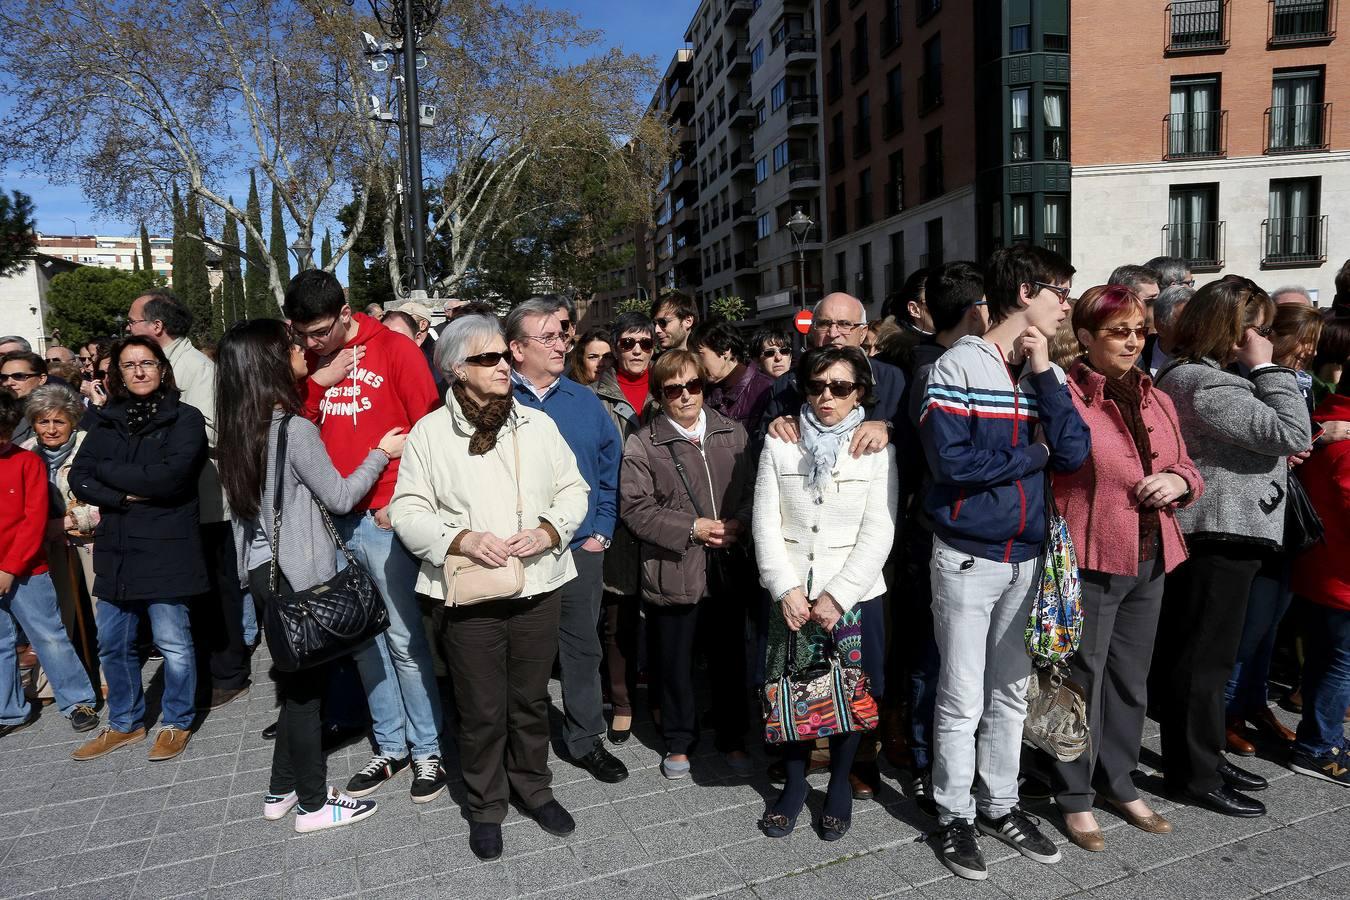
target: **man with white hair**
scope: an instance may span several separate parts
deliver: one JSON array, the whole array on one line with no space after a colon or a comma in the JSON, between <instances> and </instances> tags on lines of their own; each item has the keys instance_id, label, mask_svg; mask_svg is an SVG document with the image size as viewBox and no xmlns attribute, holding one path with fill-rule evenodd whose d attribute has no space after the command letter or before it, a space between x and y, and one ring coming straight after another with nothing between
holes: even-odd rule
<instances>
[{"instance_id":1,"label":"man with white hair","mask_svg":"<svg viewBox=\"0 0 1350 900\"><path fill-rule=\"evenodd\" d=\"M31 352L32 348L30 342L26 339L17 335L7 335L0 338L0 355L15 351Z\"/></svg>"},{"instance_id":2,"label":"man with white hair","mask_svg":"<svg viewBox=\"0 0 1350 900\"><path fill-rule=\"evenodd\" d=\"M1271 298L1277 305L1290 304L1298 304L1310 307L1314 306L1309 292L1301 286L1293 285L1280 288L1271 294Z\"/></svg>"},{"instance_id":3,"label":"man with white hair","mask_svg":"<svg viewBox=\"0 0 1350 900\"><path fill-rule=\"evenodd\" d=\"M1154 333L1149 335L1145 342L1145 346L1137 363L1138 367L1154 378L1171 361L1174 344L1175 328L1184 307L1194 294L1194 289L1182 284L1173 284L1164 289L1155 300L1153 305Z\"/></svg>"}]
</instances>

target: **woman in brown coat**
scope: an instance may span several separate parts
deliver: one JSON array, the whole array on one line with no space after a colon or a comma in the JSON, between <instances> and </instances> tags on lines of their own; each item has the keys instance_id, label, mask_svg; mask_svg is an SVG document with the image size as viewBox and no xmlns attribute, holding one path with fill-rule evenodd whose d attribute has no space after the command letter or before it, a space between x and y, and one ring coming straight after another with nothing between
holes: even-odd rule
<instances>
[{"instance_id":1,"label":"woman in brown coat","mask_svg":"<svg viewBox=\"0 0 1350 900\"><path fill-rule=\"evenodd\" d=\"M743 591L734 590L734 583L750 574L750 561L740 546L750 524L754 473L745 428L702 405L704 384L697 358L687 351L667 351L652 367L649 384L661 410L627 440L620 478L620 515L640 543L641 591L648 622L650 695L660 699L660 726L667 750L661 769L668 778L684 777L689 771L688 755L698 732L693 682L694 636L701 617L709 635L709 681L720 687L712 693L718 747L735 769L748 766L743 740L748 714L746 701Z\"/></svg>"}]
</instances>

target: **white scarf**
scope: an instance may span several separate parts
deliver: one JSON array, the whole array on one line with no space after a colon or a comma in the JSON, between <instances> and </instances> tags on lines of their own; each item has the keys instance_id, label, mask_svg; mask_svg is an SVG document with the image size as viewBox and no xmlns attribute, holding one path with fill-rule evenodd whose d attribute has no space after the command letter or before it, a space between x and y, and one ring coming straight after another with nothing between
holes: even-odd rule
<instances>
[{"instance_id":1,"label":"white scarf","mask_svg":"<svg viewBox=\"0 0 1350 900\"><path fill-rule=\"evenodd\" d=\"M686 429L668 415L667 417L671 424L679 435L701 445L706 431L707 421L705 410L700 409L698 417L692 429Z\"/></svg>"},{"instance_id":2,"label":"white scarf","mask_svg":"<svg viewBox=\"0 0 1350 900\"><path fill-rule=\"evenodd\" d=\"M809 457L811 466L805 483L819 494L823 493L830 481L840 448L848 442L852 433L864 418L863 409L858 405L834 426L825 426L816 415L809 404L803 404L799 418L801 443Z\"/></svg>"}]
</instances>

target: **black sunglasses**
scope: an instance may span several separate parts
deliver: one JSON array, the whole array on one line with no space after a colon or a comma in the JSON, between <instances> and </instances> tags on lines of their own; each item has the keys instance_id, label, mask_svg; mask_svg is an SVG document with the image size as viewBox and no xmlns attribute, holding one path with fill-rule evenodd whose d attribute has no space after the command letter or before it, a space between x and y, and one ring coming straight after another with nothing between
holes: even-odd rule
<instances>
[{"instance_id":1,"label":"black sunglasses","mask_svg":"<svg viewBox=\"0 0 1350 900\"><path fill-rule=\"evenodd\" d=\"M470 356L465 358L465 362L476 366L487 367L496 367L503 359L507 357L507 353L503 351L489 351Z\"/></svg>"},{"instance_id":2,"label":"black sunglasses","mask_svg":"<svg viewBox=\"0 0 1350 900\"><path fill-rule=\"evenodd\" d=\"M834 399L845 399L857 389L857 383L852 381L840 380L825 381L820 379L809 379L806 384L806 392L808 396L817 396L828 390Z\"/></svg>"},{"instance_id":3,"label":"black sunglasses","mask_svg":"<svg viewBox=\"0 0 1350 900\"><path fill-rule=\"evenodd\" d=\"M704 387L704 382L702 378L695 378L683 384L669 384L662 386L661 390L665 399L671 401L679 399L686 390L692 395L701 395Z\"/></svg>"},{"instance_id":4,"label":"black sunglasses","mask_svg":"<svg viewBox=\"0 0 1350 900\"><path fill-rule=\"evenodd\" d=\"M636 346L640 346L644 352L650 352L654 346L654 341L650 338L637 339L637 338L626 337L620 339L618 343L621 351L630 351Z\"/></svg>"},{"instance_id":5,"label":"black sunglasses","mask_svg":"<svg viewBox=\"0 0 1350 900\"><path fill-rule=\"evenodd\" d=\"M761 351L760 358L767 359L773 357L791 357L791 352L788 348L768 347Z\"/></svg>"}]
</instances>

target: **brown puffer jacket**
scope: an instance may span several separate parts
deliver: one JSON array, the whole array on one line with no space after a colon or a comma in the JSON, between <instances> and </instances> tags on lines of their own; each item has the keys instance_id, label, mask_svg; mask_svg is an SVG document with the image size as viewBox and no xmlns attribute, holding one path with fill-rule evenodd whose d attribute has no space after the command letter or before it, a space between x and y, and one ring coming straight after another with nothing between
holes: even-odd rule
<instances>
[{"instance_id":1,"label":"brown puffer jacket","mask_svg":"<svg viewBox=\"0 0 1350 900\"><path fill-rule=\"evenodd\" d=\"M741 425L706 407L707 425L701 448L678 434L667 415L657 414L627 440L620 478L620 516L640 542L641 597L656 606L697 604L706 594L706 548L700 544L690 545L690 531L696 518L695 508L674 463L679 458L699 509L707 518L736 519L743 525L742 540L749 540L753 498L754 470L745 429Z\"/></svg>"}]
</instances>

